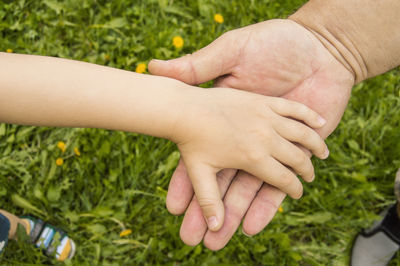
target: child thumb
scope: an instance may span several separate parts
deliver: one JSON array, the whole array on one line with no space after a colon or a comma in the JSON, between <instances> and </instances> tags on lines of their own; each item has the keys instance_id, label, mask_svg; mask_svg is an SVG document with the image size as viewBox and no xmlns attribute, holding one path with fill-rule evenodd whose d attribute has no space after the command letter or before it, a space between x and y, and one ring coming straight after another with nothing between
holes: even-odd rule
<instances>
[{"instance_id":1,"label":"child thumb","mask_svg":"<svg viewBox=\"0 0 400 266\"><path fill-rule=\"evenodd\" d=\"M210 167L205 165L201 166L197 165L194 167L188 167L188 171L197 200L202 210L203 215L207 223L209 230L214 231L218 231L222 227L224 220L224 206L221 197L216 177L216 171Z\"/></svg>"}]
</instances>

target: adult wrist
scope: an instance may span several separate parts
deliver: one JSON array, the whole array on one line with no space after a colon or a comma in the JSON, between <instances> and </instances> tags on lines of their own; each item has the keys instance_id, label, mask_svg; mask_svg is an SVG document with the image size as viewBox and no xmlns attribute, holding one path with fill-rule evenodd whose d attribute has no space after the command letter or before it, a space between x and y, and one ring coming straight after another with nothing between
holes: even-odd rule
<instances>
[{"instance_id":1,"label":"adult wrist","mask_svg":"<svg viewBox=\"0 0 400 266\"><path fill-rule=\"evenodd\" d=\"M396 0L383 0L379 1L373 0L311 0L295 13L288 18L303 26L316 36L335 58L354 75L356 84L366 79L383 73L399 65L400 61L400 21L397 17L400 12L400 1Z\"/></svg>"}]
</instances>

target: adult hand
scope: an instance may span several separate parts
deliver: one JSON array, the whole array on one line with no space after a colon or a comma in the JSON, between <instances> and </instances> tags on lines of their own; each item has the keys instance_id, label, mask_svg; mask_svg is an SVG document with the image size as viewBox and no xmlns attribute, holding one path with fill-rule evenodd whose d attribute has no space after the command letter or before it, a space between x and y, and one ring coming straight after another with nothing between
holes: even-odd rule
<instances>
[{"instance_id":1,"label":"adult hand","mask_svg":"<svg viewBox=\"0 0 400 266\"><path fill-rule=\"evenodd\" d=\"M340 63L332 55L310 31L290 20L271 20L228 32L206 47L190 55L168 61L152 60L149 65L149 69L152 74L172 77L190 84L198 84L217 78L216 86L240 89L272 96L280 96L306 104L327 120L326 125L317 132L325 138L335 129L341 118L347 104L354 81L354 75ZM240 224L243 217L243 232L248 235L254 235L261 231L270 221L285 197L284 193L244 172L228 169L219 173L218 182L225 206L225 221L223 227L217 232L207 231L207 226L193 192L184 164L180 162L171 180L167 200L167 208L173 214L181 214L186 210L180 233L183 241L189 245L197 245L204 237L204 244L209 248L215 250L223 248L228 242Z\"/></svg>"}]
</instances>

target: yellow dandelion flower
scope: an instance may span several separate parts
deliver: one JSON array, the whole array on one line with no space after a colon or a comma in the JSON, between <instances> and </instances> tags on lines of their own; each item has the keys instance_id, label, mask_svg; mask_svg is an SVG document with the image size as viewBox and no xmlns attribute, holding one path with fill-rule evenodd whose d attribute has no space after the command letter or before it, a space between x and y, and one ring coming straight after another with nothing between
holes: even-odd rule
<instances>
[{"instance_id":1,"label":"yellow dandelion flower","mask_svg":"<svg viewBox=\"0 0 400 266\"><path fill-rule=\"evenodd\" d=\"M182 48L184 44L184 42L183 38L179 36L175 36L173 39L173 45L178 49Z\"/></svg>"},{"instance_id":2,"label":"yellow dandelion flower","mask_svg":"<svg viewBox=\"0 0 400 266\"><path fill-rule=\"evenodd\" d=\"M104 57L105 60L108 61L110 60L110 55L109 54L105 54Z\"/></svg>"},{"instance_id":3,"label":"yellow dandelion flower","mask_svg":"<svg viewBox=\"0 0 400 266\"><path fill-rule=\"evenodd\" d=\"M128 236L128 235L132 234L132 230L130 229L125 229L127 230L123 230L120 234L120 237Z\"/></svg>"},{"instance_id":4,"label":"yellow dandelion flower","mask_svg":"<svg viewBox=\"0 0 400 266\"><path fill-rule=\"evenodd\" d=\"M67 151L66 150L66 144L63 142L61 141L57 143L57 147L63 152Z\"/></svg>"},{"instance_id":5,"label":"yellow dandelion flower","mask_svg":"<svg viewBox=\"0 0 400 266\"><path fill-rule=\"evenodd\" d=\"M78 148L76 147L74 147L74 152L76 156L80 156L81 154Z\"/></svg>"},{"instance_id":6,"label":"yellow dandelion flower","mask_svg":"<svg viewBox=\"0 0 400 266\"><path fill-rule=\"evenodd\" d=\"M13 53L13 50L11 49L7 49L6 52L9 53Z\"/></svg>"},{"instance_id":7,"label":"yellow dandelion flower","mask_svg":"<svg viewBox=\"0 0 400 266\"><path fill-rule=\"evenodd\" d=\"M224 21L224 17L220 14L215 14L214 17L214 21L220 24L222 24Z\"/></svg>"},{"instance_id":8,"label":"yellow dandelion flower","mask_svg":"<svg viewBox=\"0 0 400 266\"><path fill-rule=\"evenodd\" d=\"M145 72L147 67L145 63L139 63L137 66L135 71L138 73L143 73Z\"/></svg>"},{"instance_id":9,"label":"yellow dandelion flower","mask_svg":"<svg viewBox=\"0 0 400 266\"><path fill-rule=\"evenodd\" d=\"M281 205L278 209L279 214L280 213L283 213L284 211L283 207Z\"/></svg>"},{"instance_id":10,"label":"yellow dandelion flower","mask_svg":"<svg viewBox=\"0 0 400 266\"><path fill-rule=\"evenodd\" d=\"M57 158L56 163L57 166L62 166L64 162L65 161L61 158Z\"/></svg>"}]
</instances>

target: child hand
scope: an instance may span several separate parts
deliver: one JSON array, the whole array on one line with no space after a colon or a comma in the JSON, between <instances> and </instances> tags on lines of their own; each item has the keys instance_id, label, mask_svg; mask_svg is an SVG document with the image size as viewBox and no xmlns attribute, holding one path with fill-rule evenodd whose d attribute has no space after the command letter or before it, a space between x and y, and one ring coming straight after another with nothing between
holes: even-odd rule
<instances>
[{"instance_id":1,"label":"child hand","mask_svg":"<svg viewBox=\"0 0 400 266\"><path fill-rule=\"evenodd\" d=\"M302 104L279 98L263 96L233 89L219 88L214 88L207 90L196 90L189 105L181 114L175 125L174 133L171 139L177 143L192 183L198 201L206 218L210 230L216 231L223 225L224 208L219 191L216 176L217 172L225 168L241 169L280 189L294 198L301 198L303 186L294 173L300 174L305 181L312 181L314 177L314 170L310 159L295 143L299 144L309 150L318 157L323 159L327 157L329 152L324 142L312 128L321 128L325 122L318 114Z\"/></svg>"}]
</instances>

